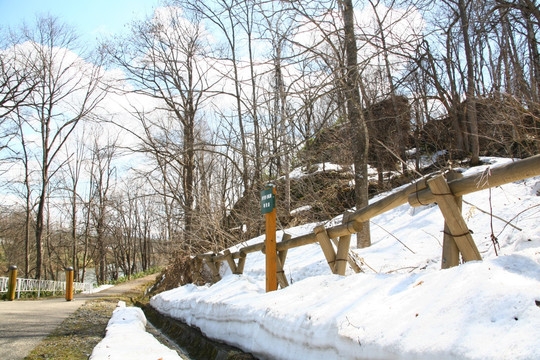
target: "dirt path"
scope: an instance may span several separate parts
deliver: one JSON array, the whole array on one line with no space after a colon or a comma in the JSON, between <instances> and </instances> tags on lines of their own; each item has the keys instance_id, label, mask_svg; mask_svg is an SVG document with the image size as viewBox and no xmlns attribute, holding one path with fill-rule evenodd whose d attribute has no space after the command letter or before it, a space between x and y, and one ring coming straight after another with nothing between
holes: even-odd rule
<instances>
[{"instance_id":1,"label":"dirt path","mask_svg":"<svg viewBox=\"0 0 540 360\"><path fill-rule=\"evenodd\" d=\"M61 324L63 320L72 314L87 301L92 299L125 295L131 292L135 294L142 285L154 280L156 276L155 274L118 285L98 293L86 295L76 295L73 301L67 301L63 298L36 300L0 301L0 360L21 360L48 335Z\"/></svg>"}]
</instances>

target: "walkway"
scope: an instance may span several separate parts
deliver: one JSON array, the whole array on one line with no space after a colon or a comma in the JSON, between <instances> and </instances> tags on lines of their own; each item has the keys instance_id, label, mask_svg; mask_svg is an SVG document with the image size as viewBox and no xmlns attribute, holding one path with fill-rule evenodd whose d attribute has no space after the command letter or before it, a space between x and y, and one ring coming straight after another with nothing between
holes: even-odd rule
<instances>
[{"instance_id":1,"label":"walkway","mask_svg":"<svg viewBox=\"0 0 540 360\"><path fill-rule=\"evenodd\" d=\"M73 313L88 300L110 296L114 297L135 290L140 286L155 279L156 274L123 283L98 293L85 295L76 295L73 301L67 301L63 298L36 300L0 301L0 360L21 360L26 356L49 334L61 324L63 320Z\"/></svg>"}]
</instances>

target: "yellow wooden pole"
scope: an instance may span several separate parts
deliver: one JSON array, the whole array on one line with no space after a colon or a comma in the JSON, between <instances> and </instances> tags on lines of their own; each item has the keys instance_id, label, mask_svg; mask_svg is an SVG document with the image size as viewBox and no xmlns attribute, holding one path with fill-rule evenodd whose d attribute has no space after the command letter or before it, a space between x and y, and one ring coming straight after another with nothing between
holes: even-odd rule
<instances>
[{"instance_id":1,"label":"yellow wooden pole","mask_svg":"<svg viewBox=\"0 0 540 360\"><path fill-rule=\"evenodd\" d=\"M277 257L276 234L276 209L275 205L276 201L276 190L274 185L268 185L261 193L261 211L265 216L266 223L265 228L266 237L265 242L266 266L266 292L277 290L277 262L276 257Z\"/></svg>"},{"instance_id":2,"label":"yellow wooden pole","mask_svg":"<svg viewBox=\"0 0 540 360\"><path fill-rule=\"evenodd\" d=\"M73 287L74 271L73 267L70 267L66 268L66 288L65 297L66 301L70 301L73 300Z\"/></svg>"},{"instance_id":3,"label":"yellow wooden pole","mask_svg":"<svg viewBox=\"0 0 540 360\"><path fill-rule=\"evenodd\" d=\"M8 297L7 297L9 301L13 301L15 298L16 287L17 281L17 266L13 265L12 264L9 268L8 292Z\"/></svg>"}]
</instances>

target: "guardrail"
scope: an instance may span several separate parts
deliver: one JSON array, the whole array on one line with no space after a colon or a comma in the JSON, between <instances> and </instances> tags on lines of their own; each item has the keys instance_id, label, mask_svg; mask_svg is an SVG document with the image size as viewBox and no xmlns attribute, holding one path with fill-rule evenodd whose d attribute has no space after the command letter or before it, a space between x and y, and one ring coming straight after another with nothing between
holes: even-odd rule
<instances>
[{"instance_id":1,"label":"guardrail","mask_svg":"<svg viewBox=\"0 0 540 360\"><path fill-rule=\"evenodd\" d=\"M37 297L39 298L42 292L52 292L54 296L58 292L63 294L66 290L66 282L47 280L26 279L22 278L17 278L16 288L17 298L20 298L20 292L37 292ZM73 290L76 292L91 292L93 289L93 284L89 283L73 282ZM0 293L7 293L8 289L9 279L8 277L0 277Z\"/></svg>"}]
</instances>

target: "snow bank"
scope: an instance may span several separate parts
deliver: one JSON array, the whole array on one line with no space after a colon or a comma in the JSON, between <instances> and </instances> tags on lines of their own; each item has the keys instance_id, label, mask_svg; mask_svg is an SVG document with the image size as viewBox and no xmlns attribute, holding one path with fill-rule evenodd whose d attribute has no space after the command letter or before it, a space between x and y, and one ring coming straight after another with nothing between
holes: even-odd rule
<instances>
[{"instance_id":1,"label":"snow bank","mask_svg":"<svg viewBox=\"0 0 540 360\"><path fill-rule=\"evenodd\" d=\"M422 274L358 274L347 277L333 275L321 276L305 279L283 290L266 294L261 286L245 275L229 275L212 287L187 286L162 293L152 299L152 304L162 312L200 328L211 338L222 339L262 358L283 359L362 359L442 359L446 358L465 359L540 359L539 335L540 311L534 300L540 300L540 265L518 254L480 262L473 262L447 270Z\"/></svg>"},{"instance_id":2,"label":"snow bank","mask_svg":"<svg viewBox=\"0 0 540 360\"><path fill-rule=\"evenodd\" d=\"M106 329L106 336L93 350L89 360L123 360L127 359L134 360L176 360L181 358L175 351L168 348L162 344L150 334L145 331L146 327L146 319L141 309L136 307L126 307L125 302L120 301L117 307L114 311Z\"/></svg>"},{"instance_id":3,"label":"snow bank","mask_svg":"<svg viewBox=\"0 0 540 360\"><path fill-rule=\"evenodd\" d=\"M239 347L264 359L540 359L540 260L540 177L464 196L463 213L484 261L472 262L447 270L440 270L443 218L435 205L414 208L404 205L371 220L372 246L365 249L352 249L358 257L364 259L364 273L355 274L349 269L346 277L331 274L320 247L315 244L289 250L284 269L291 285L275 292L265 293L264 255L258 253L248 254L243 275L232 275L226 265L222 266L223 279L212 286L188 285L156 295L151 300L151 305L161 312L198 327L208 336ZM311 232L316 223L286 230L294 236ZM500 245L499 256L495 256L491 235L491 227ZM466 176L486 170L485 166L464 171ZM483 159L495 165L509 160ZM258 237L240 246L262 241L264 237ZM489 210L490 200L495 218L482 211ZM339 216L326 226L342 221Z\"/></svg>"}]
</instances>

